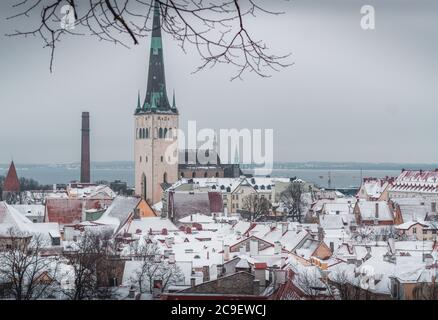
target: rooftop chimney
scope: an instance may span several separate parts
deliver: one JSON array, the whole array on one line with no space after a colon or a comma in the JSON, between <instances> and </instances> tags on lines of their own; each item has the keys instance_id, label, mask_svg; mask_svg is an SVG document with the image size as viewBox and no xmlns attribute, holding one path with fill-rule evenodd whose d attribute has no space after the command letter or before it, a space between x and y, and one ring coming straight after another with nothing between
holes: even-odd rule
<instances>
[{"instance_id":1,"label":"rooftop chimney","mask_svg":"<svg viewBox=\"0 0 438 320\"><path fill-rule=\"evenodd\" d=\"M274 254L277 255L281 254L281 251L282 247L280 242L278 241L277 240L274 244Z\"/></svg>"},{"instance_id":2,"label":"rooftop chimney","mask_svg":"<svg viewBox=\"0 0 438 320\"><path fill-rule=\"evenodd\" d=\"M318 241L324 241L324 232L325 234L324 230L321 226L318 226Z\"/></svg>"},{"instance_id":3,"label":"rooftop chimney","mask_svg":"<svg viewBox=\"0 0 438 320\"><path fill-rule=\"evenodd\" d=\"M259 244L257 240L255 239L251 239L250 242L250 255L253 256L258 255L259 253Z\"/></svg>"},{"instance_id":4,"label":"rooftop chimney","mask_svg":"<svg viewBox=\"0 0 438 320\"><path fill-rule=\"evenodd\" d=\"M229 261L230 257L230 246L228 245L224 245L223 256L223 260L225 261Z\"/></svg>"},{"instance_id":5,"label":"rooftop chimney","mask_svg":"<svg viewBox=\"0 0 438 320\"><path fill-rule=\"evenodd\" d=\"M80 178L81 183L90 183L90 135L89 116L89 112L82 112L82 133L81 156L81 180Z\"/></svg>"},{"instance_id":6,"label":"rooftop chimney","mask_svg":"<svg viewBox=\"0 0 438 320\"><path fill-rule=\"evenodd\" d=\"M282 234L285 234L288 230L288 223L282 223Z\"/></svg>"}]
</instances>

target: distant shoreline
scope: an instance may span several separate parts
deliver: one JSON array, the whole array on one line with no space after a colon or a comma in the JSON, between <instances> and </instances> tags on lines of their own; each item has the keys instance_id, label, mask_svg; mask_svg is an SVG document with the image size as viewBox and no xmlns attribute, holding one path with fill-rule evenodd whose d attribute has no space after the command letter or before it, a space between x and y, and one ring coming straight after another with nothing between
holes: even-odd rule
<instances>
[{"instance_id":1,"label":"distant shoreline","mask_svg":"<svg viewBox=\"0 0 438 320\"><path fill-rule=\"evenodd\" d=\"M345 163L329 163L325 162L289 163L281 162L283 163L276 163L270 175L273 177L296 177L315 184L324 188L356 188L360 186L363 177L369 177L382 178L387 176L392 177L397 177L400 173L402 169L417 169L428 170L438 168L438 165L428 164L400 164ZM17 163L16 166L19 177L31 178L37 181L41 184L65 184L70 182L79 180L80 170L80 163L56 164L21 164ZM130 188L134 185L134 163L130 161L112 161L110 162L93 162L91 166L91 177L93 182L100 181L104 181L111 182L116 180L120 180L127 183ZM0 176L5 176L9 166L9 164L0 165ZM243 173L251 173L251 166L243 166L242 167Z\"/></svg>"},{"instance_id":2,"label":"distant shoreline","mask_svg":"<svg viewBox=\"0 0 438 320\"><path fill-rule=\"evenodd\" d=\"M429 170L438 168L438 164L430 163L382 163L360 162L319 162L312 161L308 162L275 162L273 166L273 170L283 170L287 169L300 170L399 170L406 169ZM96 161L91 163L92 169L102 170L107 169L109 170L115 168L122 170L124 169L129 170L134 168L134 161ZM62 168L70 170L77 170L80 166L80 162L75 163L43 163L39 164L29 163L15 163L16 167L26 170L26 168ZM4 171L8 169L10 163L0 164L0 171ZM240 166L244 169L252 169L257 166L244 164Z\"/></svg>"}]
</instances>

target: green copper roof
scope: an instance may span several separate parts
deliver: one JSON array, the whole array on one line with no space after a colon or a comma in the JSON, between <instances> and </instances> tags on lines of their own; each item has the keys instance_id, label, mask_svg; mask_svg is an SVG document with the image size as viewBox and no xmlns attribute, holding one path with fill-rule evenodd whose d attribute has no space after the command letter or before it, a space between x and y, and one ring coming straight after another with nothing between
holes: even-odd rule
<instances>
[{"instance_id":1,"label":"green copper roof","mask_svg":"<svg viewBox=\"0 0 438 320\"><path fill-rule=\"evenodd\" d=\"M154 1L152 33L150 47L149 65L147 87L143 108L138 112L165 112L178 113L177 109L173 106L170 105L167 94L165 77L164 64L161 30L161 23L160 6L159 2Z\"/></svg>"}]
</instances>

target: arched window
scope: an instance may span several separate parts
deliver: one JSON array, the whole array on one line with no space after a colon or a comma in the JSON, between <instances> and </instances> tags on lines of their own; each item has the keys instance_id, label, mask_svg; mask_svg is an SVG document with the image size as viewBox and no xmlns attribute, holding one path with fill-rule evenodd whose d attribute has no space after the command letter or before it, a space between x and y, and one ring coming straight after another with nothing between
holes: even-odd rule
<instances>
[{"instance_id":1,"label":"arched window","mask_svg":"<svg viewBox=\"0 0 438 320\"><path fill-rule=\"evenodd\" d=\"M184 178L184 172L181 172L180 176L182 177L180 178Z\"/></svg>"},{"instance_id":2,"label":"arched window","mask_svg":"<svg viewBox=\"0 0 438 320\"><path fill-rule=\"evenodd\" d=\"M159 128L159 134L158 135L161 140L163 137L163 129L161 128Z\"/></svg>"},{"instance_id":3,"label":"arched window","mask_svg":"<svg viewBox=\"0 0 438 320\"><path fill-rule=\"evenodd\" d=\"M196 178L196 172L193 172L192 174L192 178Z\"/></svg>"},{"instance_id":4,"label":"arched window","mask_svg":"<svg viewBox=\"0 0 438 320\"><path fill-rule=\"evenodd\" d=\"M167 183L167 173L165 172L163 176L163 182L166 183Z\"/></svg>"},{"instance_id":5,"label":"arched window","mask_svg":"<svg viewBox=\"0 0 438 320\"><path fill-rule=\"evenodd\" d=\"M215 175L216 178L219 178L219 172L216 172Z\"/></svg>"},{"instance_id":6,"label":"arched window","mask_svg":"<svg viewBox=\"0 0 438 320\"><path fill-rule=\"evenodd\" d=\"M142 175L141 184L141 192L142 194L141 193L142 198L146 200L147 198L147 180L145 174Z\"/></svg>"},{"instance_id":7,"label":"arched window","mask_svg":"<svg viewBox=\"0 0 438 320\"><path fill-rule=\"evenodd\" d=\"M142 139L142 129L140 129L142 128L138 129L138 139Z\"/></svg>"},{"instance_id":8,"label":"arched window","mask_svg":"<svg viewBox=\"0 0 438 320\"><path fill-rule=\"evenodd\" d=\"M150 129L146 128L145 137L147 140L149 137L149 130Z\"/></svg>"},{"instance_id":9,"label":"arched window","mask_svg":"<svg viewBox=\"0 0 438 320\"><path fill-rule=\"evenodd\" d=\"M146 130L147 129L143 128L143 139L147 138L146 137Z\"/></svg>"},{"instance_id":10,"label":"arched window","mask_svg":"<svg viewBox=\"0 0 438 320\"><path fill-rule=\"evenodd\" d=\"M204 178L207 178L208 177L208 173L206 171L204 174Z\"/></svg>"},{"instance_id":11,"label":"arched window","mask_svg":"<svg viewBox=\"0 0 438 320\"><path fill-rule=\"evenodd\" d=\"M163 138L166 138L164 139L169 138L167 136L168 130L169 129L165 128L163 134Z\"/></svg>"}]
</instances>

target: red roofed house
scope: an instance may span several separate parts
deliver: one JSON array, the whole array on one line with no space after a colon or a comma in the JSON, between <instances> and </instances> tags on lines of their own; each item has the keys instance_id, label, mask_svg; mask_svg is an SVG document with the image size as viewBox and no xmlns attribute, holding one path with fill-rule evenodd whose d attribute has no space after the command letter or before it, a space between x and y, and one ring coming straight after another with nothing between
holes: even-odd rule
<instances>
[{"instance_id":1,"label":"red roofed house","mask_svg":"<svg viewBox=\"0 0 438 320\"><path fill-rule=\"evenodd\" d=\"M8 203L10 204L12 203L16 203L19 199L20 188L20 184L14 163L12 160L8 172L3 185L2 192L2 199Z\"/></svg>"}]
</instances>

